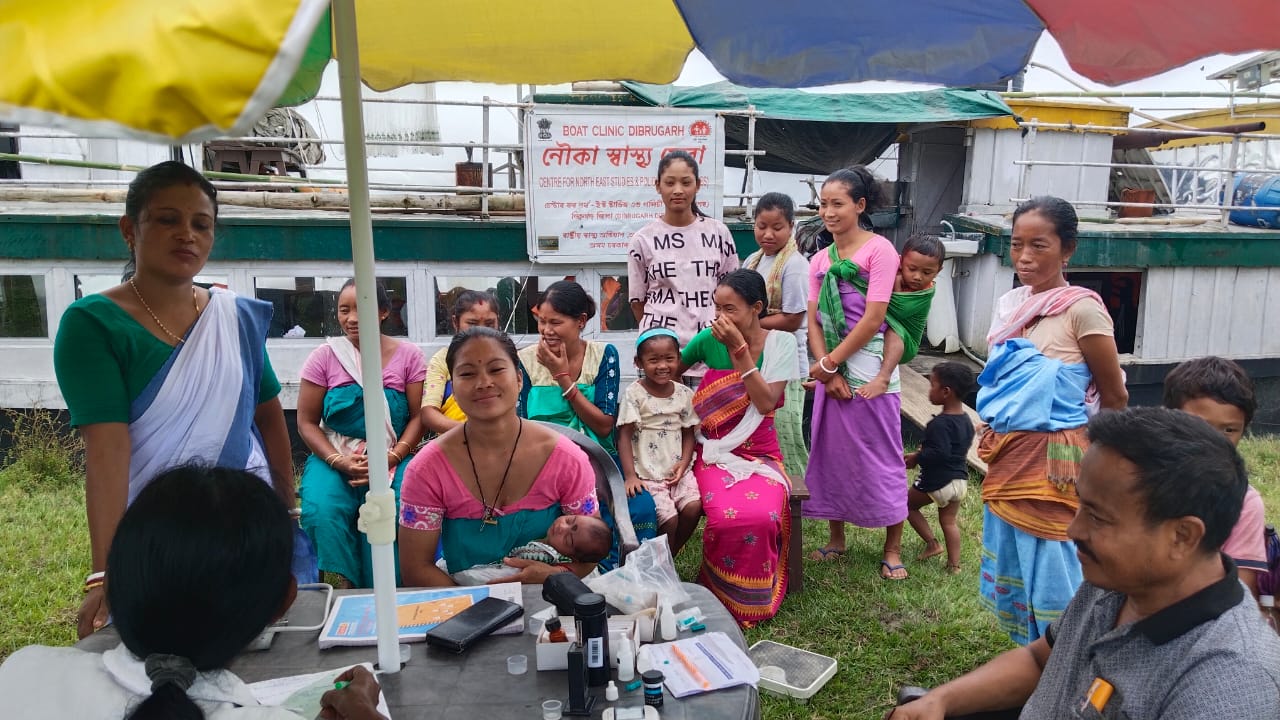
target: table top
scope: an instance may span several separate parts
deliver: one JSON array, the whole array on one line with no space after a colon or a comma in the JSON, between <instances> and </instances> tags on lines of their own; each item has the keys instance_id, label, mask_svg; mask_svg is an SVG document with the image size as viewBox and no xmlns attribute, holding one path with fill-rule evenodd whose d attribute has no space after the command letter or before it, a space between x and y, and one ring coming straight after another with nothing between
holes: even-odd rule
<instances>
[{"instance_id":1,"label":"table top","mask_svg":"<svg viewBox=\"0 0 1280 720\"><path fill-rule=\"evenodd\" d=\"M567 671L537 671L532 634L490 636L459 656L418 643L411 644L411 658L398 674L379 676L394 720L491 720L511 718L540 719L543 699L567 700ZM317 632L287 632L277 634L268 652L244 652L233 661L229 668L247 683L333 669L363 662L376 662L376 647L317 648ZM667 692L661 712L662 720L759 720L760 714L757 688L741 686L676 700ZM706 630L723 632L745 650L745 639L729 612L703 586L687 583L683 586L693 599L676 607L677 612L687 606L698 606L705 615ZM291 625L315 625L321 621L322 593L302 592L287 616ZM118 634L110 626L78 642L77 648L100 653L119 644ZM605 702L602 687L588 689L597 699L591 718L600 718L605 707L641 704L640 691L623 693L618 703ZM548 607L538 584L523 586L524 618ZM519 654L527 655L530 669L522 676L507 674L506 657Z\"/></svg>"}]
</instances>

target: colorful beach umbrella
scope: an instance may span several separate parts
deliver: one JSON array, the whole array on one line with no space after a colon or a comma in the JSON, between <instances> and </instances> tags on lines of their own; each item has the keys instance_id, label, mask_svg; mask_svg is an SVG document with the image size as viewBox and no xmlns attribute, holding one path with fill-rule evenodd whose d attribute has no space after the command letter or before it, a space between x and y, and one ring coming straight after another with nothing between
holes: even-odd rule
<instances>
[{"instance_id":1,"label":"colorful beach umbrella","mask_svg":"<svg viewBox=\"0 0 1280 720\"><path fill-rule=\"evenodd\" d=\"M1075 72L1108 86L1143 79L1212 54L1268 49L1280 45L1280 3L1273 0L1007 0L900 0L893 2L815 0L781 5L771 0L675 0L696 43L720 73L733 83L753 86L802 87L869 80L917 81L952 86L971 86L999 82L1024 68L1037 41L1045 29L1056 39Z\"/></svg>"},{"instance_id":2,"label":"colorful beach umbrella","mask_svg":"<svg viewBox=\"0 0 1280 720\"><path fill-rule=\"evenodd\" d=\"M594 79L668 83L675 79L695 44L727 80L745 86L802 87L867 80L917 81L955 87L983 85L1009 78L1023 68L1043 31L1053 34L1075 71L1102 83L1116 84L1144 78L1211 54L1275 48L1280 7L1276 0L983 0L901 0L892 3L851 0L811 0L781 5L769 0L634 0L601 4L554 0L438 4L407 0L356 0L363 81L374 90L388 90L408 83L451 80L542 84ZM217 135L244 135L253 122L282 97L292 105L313 96L331 52L325 0L42 0L0 0L0 118L38 124L76 122L76 129L162 140L201 141Z\"/></svg>"},{"instance_id":3,"label":"colorful beach umbrella","mask_svg":"<svg viewBox=\"0 0 1280 720\"><path fill-rule=\"evenodd\" d=\"M668 83L676 78L695 42L722 74L742 86L800 87L865 80L910 80L962 87L1009 78L1023 67L1043 29L1055 34L1075 70L1096 80L1113 84L1145 77L1209 54L1274 47L1278 0L1126 0L900 0L890 3L861 0L814 0L782 4L757 0L634 0L588 3L558 0L435 3L418 0L332 0L332 23L325 0L0 0L0 121L59 126L93 134L137 137L165 143L202 141L223 135L244 135L262 114L282 98L297 103L314 94L331 46L338 60L360 325L377 328L372 233L361 104L361 81L380 91L415 82L455 80L542 84L597 79ZM376 603L379 665L387 673L399 667L392 559L393 508L385 464L384 396L365 394L372 485L362 519L372 530ZM378 345L368 342L361 347L364 386L381 383Z\"/></svg>"}]
</instances>

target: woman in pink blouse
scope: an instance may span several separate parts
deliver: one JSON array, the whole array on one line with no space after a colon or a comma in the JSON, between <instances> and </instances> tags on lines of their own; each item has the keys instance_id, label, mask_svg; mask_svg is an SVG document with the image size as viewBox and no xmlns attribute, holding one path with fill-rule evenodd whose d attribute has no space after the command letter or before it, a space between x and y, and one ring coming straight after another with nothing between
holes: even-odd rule
<instances>
[{"instance_id":1,"label":"woman in pink blouse","mask_svg":"<svg viewBox=\"0 0 1280 720\"><path fill-rule=\"evenodd\" d=\"M320 569L337 575L336 588L371 587L373 582L370 547L356 528L357 515L369 486L365 420L359 354L362 335L357 323L356 289L351 279L339 291L337 318L344 335L331 338L310 354L302 369L297 409L298 434L312 453L305 464L301 482L302 511L301 526L316 548ZM422 351L415 345L392 338L375 330L364 334L366 341L380 343L382 363L382 389L389 407L384 423L393 491L398 491L407 461L423 436L418 412L426 369ZM385 289L379 286L377 296L380 319L385 319L391 306Z\"/></svg>"},{"instance_id":2,"label":"woman in pink blouse","mask_svg":"<svg viewBox=\"0 0 1280 720\"><path fill-rule=\"evenodd\" d=\"M468 419L429 444L408 466L401 491L399 562L404 586L443 586L456 584L449 574L478 565L502 562L520 569L519 573L502 581L540 584L551 574L568 570L582 576L591 571L593 564L554 565L506 557L510 549L544 537L555 518L563 514L598 516L595 474L585 453L565 436L516 415L521 381L517 351L509 337L493 329L477 327L456 336L445 355L455 399ZM446 570L435 565L437 547L442 547Z\"/></svg>"}]
</instances>

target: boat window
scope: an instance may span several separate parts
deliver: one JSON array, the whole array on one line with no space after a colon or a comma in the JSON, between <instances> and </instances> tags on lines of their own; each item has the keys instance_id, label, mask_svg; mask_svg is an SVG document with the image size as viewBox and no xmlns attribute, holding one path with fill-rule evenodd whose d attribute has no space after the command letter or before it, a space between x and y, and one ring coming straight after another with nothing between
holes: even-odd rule
<instances>
[{"instance_id":1,"label":"boat window","mask_svg":"<svg viewBox=\"0 0 1280 720\"><path fill-rule=\"evenodd\" d=\"M1122 354L1134 352L1138 322L1140 315L1139 301L1141 296L1143 273L1138 271L1089 271L1063 273L1071 284L1089 288L1099 294L1113 320L1117 351Z\"/></svg>"},{"instance_id":2,"label":"boat window","mask_svg":"<svg viewBox=\"0 0 1280 720\"><path fill-rule=\"evenodd\" d=\"M38 275L0 275L0 337L48 337L47 313L47 300L44 274Z\"/></svg>"},{"instance_id":3,"label":"boat window","mask_svg":"<svg viewBox=\"0 0 1280 720\"><path fill-rule=\"evenodd\" d=\"M598 298L600 306L601 329L605 332L614 332L633 331L638 327L628 300L628 277L625 273L614 275L601 274Z\"/></svg>"},{"instance_id":4,"label":"boat window","mask_svg":"<svg viewBox=\"0 0 1280 720\"><path fill-rule=\"evenodd\" d=\"M342 335L337 323L337 298L348 277L278 276L258 276L254 278L255 297L271 303L275 308L268 334L268 338L318 338ZM409 308L407 294L407 281L405 277L377 277L390 298L390 313L382 323L381 330L385 335L404 337L408 335Z\"/></svg>"},{"instance_id":5,"label":"boat window","mask_svg":"<svg viewBox=\"0 0 1280 720\"><path fill-rule=\"evenodd\" d=\"M101 274L78 274L74 276L76 299L80 299L87 295L101 293L120 284L123 276L119 273L103 273ZM192 280L195 284L205 288L214 287L226 288L228 280L227 276L213 275L198 275Z\"/></svg>"},{"instance_id":6,"label":"boat window","mask_svg":"<svg viewBox=\"0 0 1280 720\"><path fill-rule=\"evenodd\" d=\"M436 335L445 338L451 337L455 331L450 323L455 299L466 290L477 290L490 292L497 298L500 329L512 335L537 334L537 321L532 312L547 286L559 280L575 280L577 276L569 275L551 276L436 276Z\"/></svg>"}]
</instances>

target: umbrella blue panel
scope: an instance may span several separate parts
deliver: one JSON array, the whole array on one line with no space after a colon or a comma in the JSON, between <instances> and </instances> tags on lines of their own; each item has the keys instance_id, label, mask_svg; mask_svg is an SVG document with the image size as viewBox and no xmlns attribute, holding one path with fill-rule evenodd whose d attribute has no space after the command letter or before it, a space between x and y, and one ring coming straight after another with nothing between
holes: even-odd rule
<instances>
[{"instance_id":1,"label":"umbrella blue panel","mask_svg":"<svg viewBox=\"0 0 1280 720\"><path fill-rule=\"evenodd\" d=\"M996 82L1014 75L1025 66L1044 26L1022 0L905 0L868 2L864 0L808 0L780 3L775 0L675 0L696 43L720 73L736 84L760 87L803 87L869 80L913 81L963 87Z\"/></svg>"}]
</instances>

